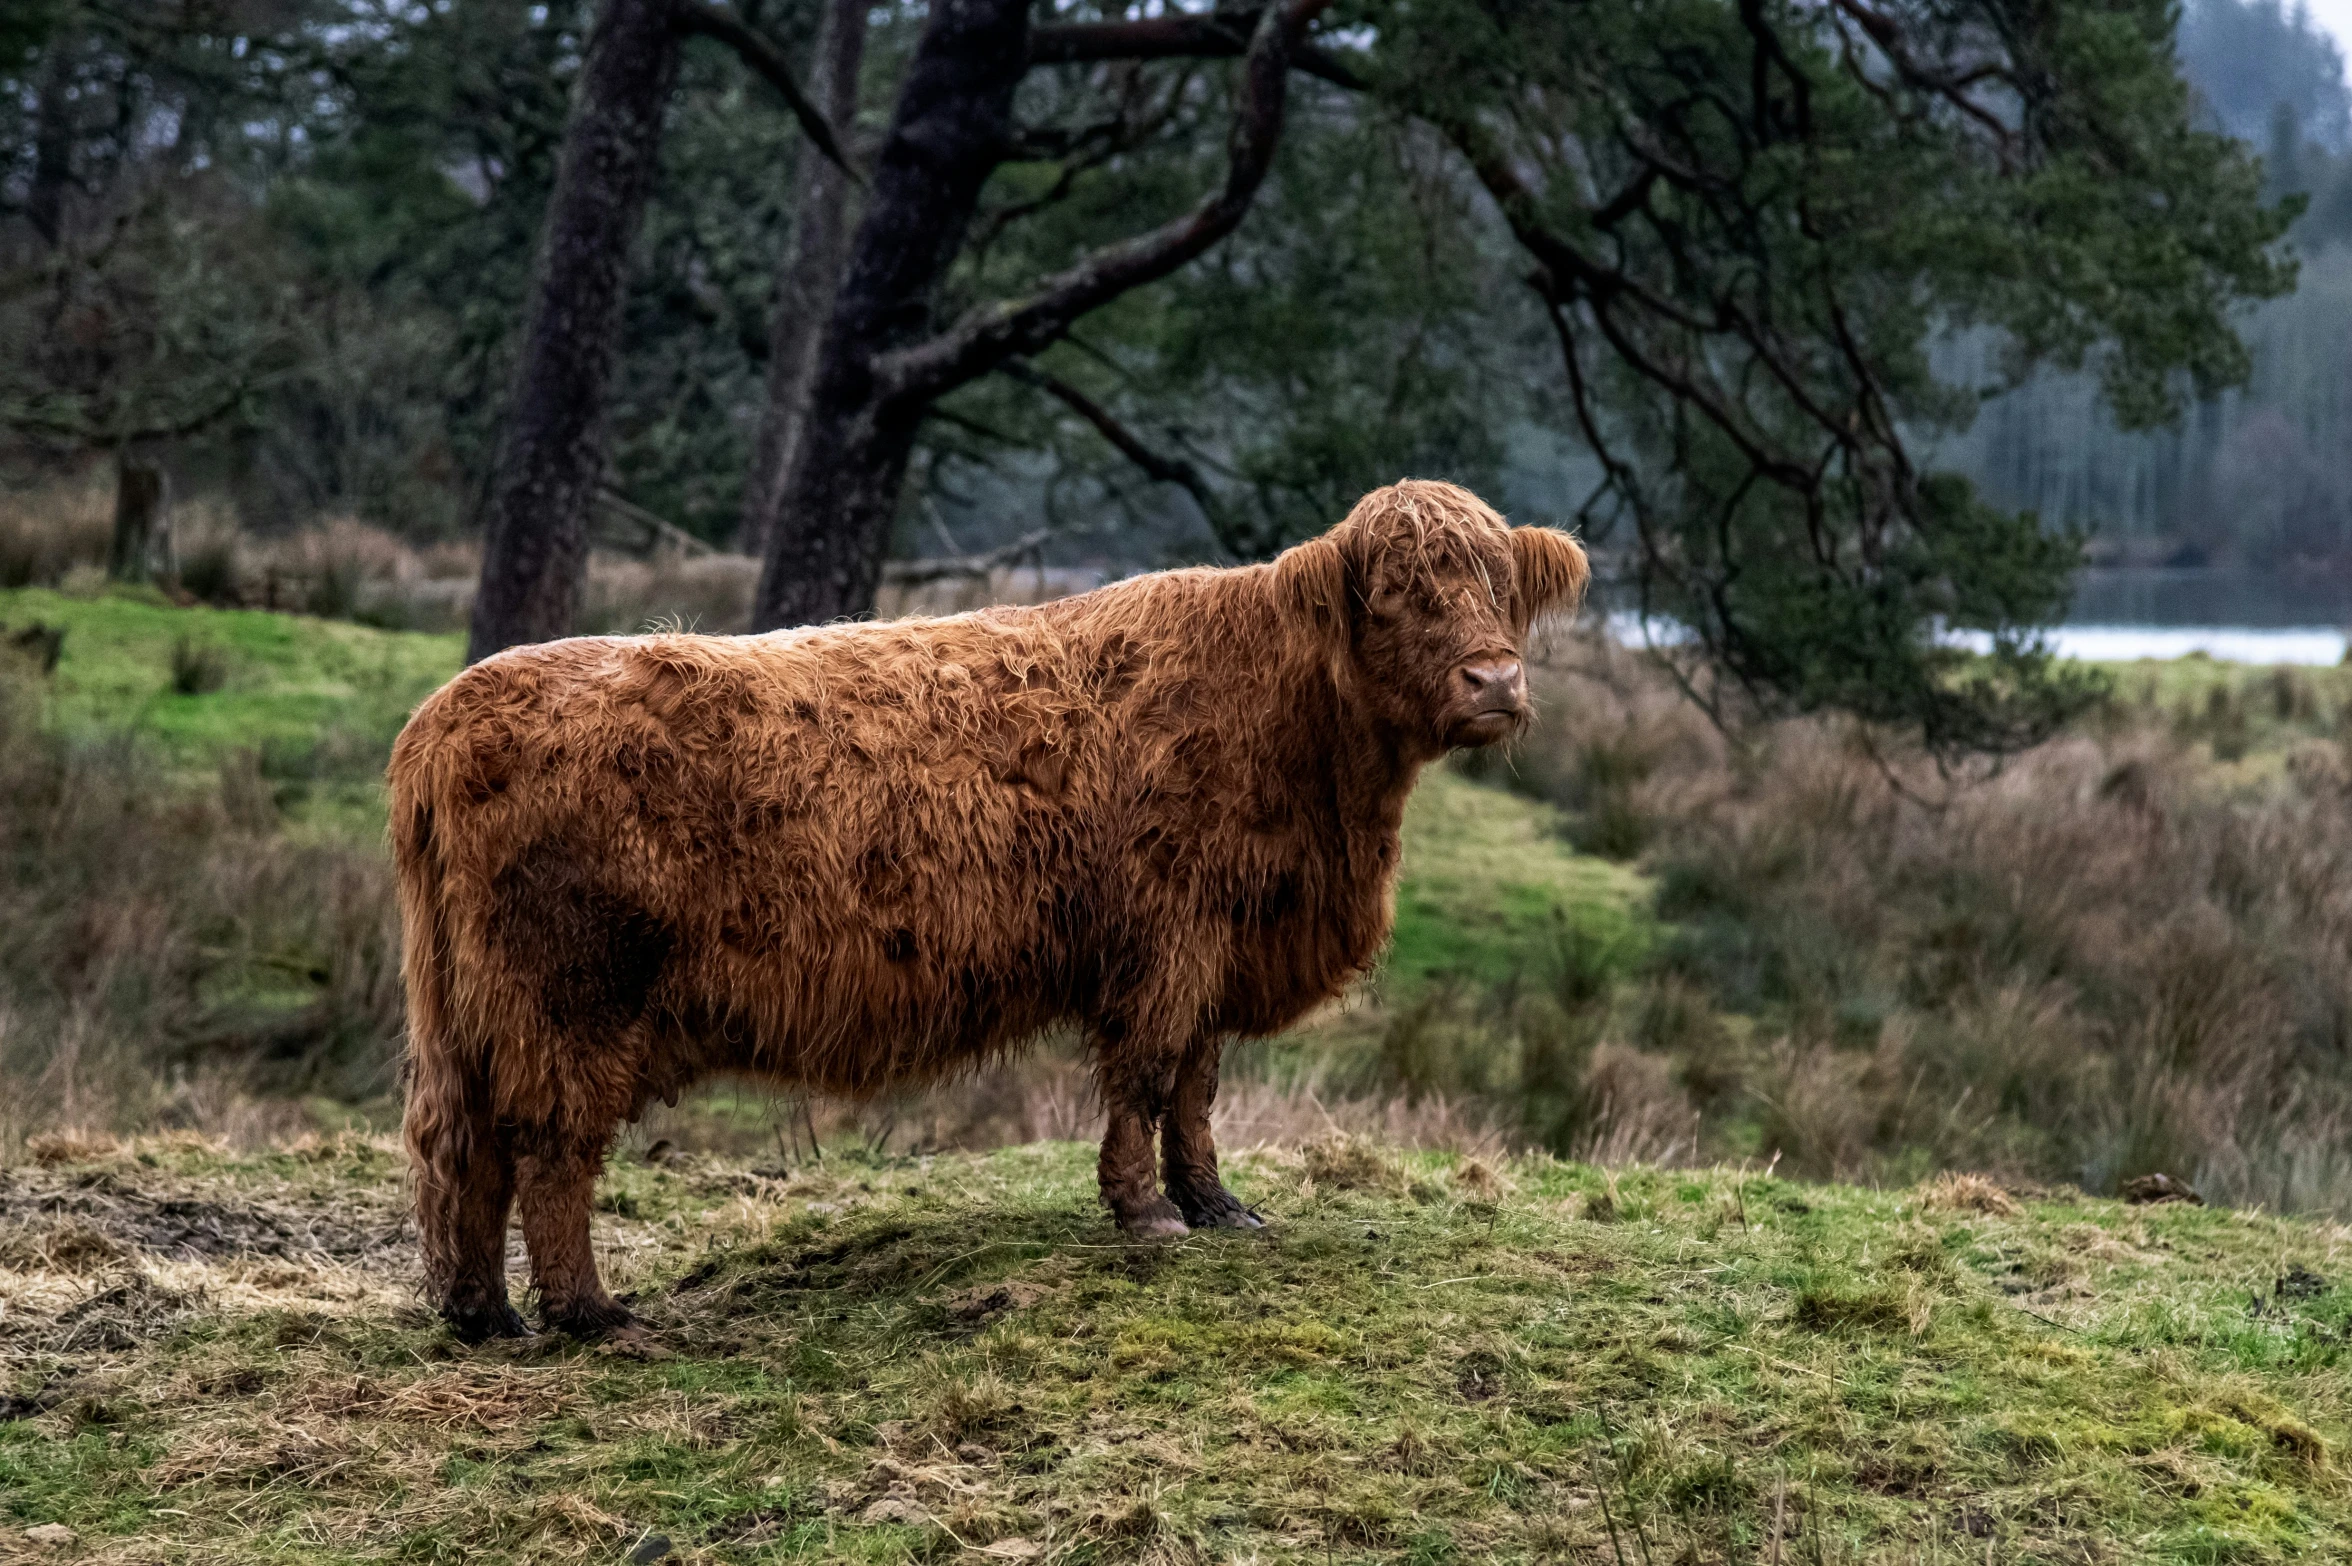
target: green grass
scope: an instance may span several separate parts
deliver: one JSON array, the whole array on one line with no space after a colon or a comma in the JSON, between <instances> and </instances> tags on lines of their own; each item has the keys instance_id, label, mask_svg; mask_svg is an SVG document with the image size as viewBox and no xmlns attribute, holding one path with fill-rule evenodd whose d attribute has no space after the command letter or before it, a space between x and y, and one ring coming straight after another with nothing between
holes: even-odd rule
<instances>
[{"instance_id":1,"label":"green grass","mask_svg":"<svg viewBox=\"0 0 2352 1566\"><path fill-rule=\"evenodd\" d=\"M387 746L417 702L459 670L464 642L460 635L388 631L342 622L274 612L175 607L150 592L112 591L84 598L43 589L0 590L0 626L17 627L36 621L65 628L63 652L53 683L53 721L69 733L95 735L130 729L182 764L210 766L231 750L304 755L341 737ZM226 683L207 694L181 694L172 689L173 648L182 642L217 651L225 667Z\"/></svg>"},{"instance_id":2,"label":"green grass","mask_svg":"<svg viewBox=\"0 0 2352 1566\"><path fill-rule=\"evenodd\" d=\"M160 1260L103 1234L74 1248L75 1276L2 1269L13 1390L59 1399L38 1418L0 1426L0 1513L14 1530L60 1522L109 1559L271 1561L615 1560L651 1530L699 1562L947 1560L2197 1562L2345 1559L2352 1516L2340 1455L2352 1429L2352 1258L2345 1231L2239 1213L2041 1196L2007 1217L1890 1192L1795 1184L1726 1171L1602 1171L1541 1159L1490 1168L1341 1144L1236 1159L1235 1186L1276 1219L1266 1234L1125 1245L1093 1205L1090 1148L1054 1143L971 1157L829 1165L761 1175L714 1160L615 1170L600 1201L599 1246L670 1355L646 1361L561 1341L469 1352L399 1300L414 1257ZM10 1180L33 1187L385 1223L399 1200L391 1155L352 1141L244 1160L181 1144Z\"/></svg>"},{"instance_id":3,"label":"green grass","mask_svg":"<svg viewBox=\"0 0 2352 1566\"><path fill-rule=\"evenodd\" d=\"M1648 881L1624 867L1571 850L1563 821L1555 807L1479 785L1440 765L1427 770L1407 809L1394 934L1386 972L1406 989L1442 977L1486 986L1545 973L1562 961L1564 943L1584 943L1613 968L1629 968L1653 938Z\"/></svg>"}]
</instances>

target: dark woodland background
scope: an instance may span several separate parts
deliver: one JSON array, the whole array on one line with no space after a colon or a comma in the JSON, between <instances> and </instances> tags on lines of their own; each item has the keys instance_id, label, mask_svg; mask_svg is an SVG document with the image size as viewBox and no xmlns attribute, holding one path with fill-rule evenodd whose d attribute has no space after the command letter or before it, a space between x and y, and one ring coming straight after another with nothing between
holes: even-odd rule
<instances>
[{"instance_id":1,"label":"dark woodland background","mask_svg":"<svg viewBox=\"0 0 2352 1566\"><path fill-rule=\"evenodd\" d=\"M0 325L11 361L0 373L0 471L19 486L82 462L126 429L167 450L179 494L226 491L250 526L276 530L346 514L428 543L472 527L492 461L590 7L485 0L433 5L211 0L202 5L13 5L0 88ZM1459 476L1528 518L1568 519L1598 476L1561 394L1553 333L1472 185L1417 128L1375 104L1305 81L1272 178L1232 240L1167 283L1097 314L1055 356L1062 374L1154 444L1197 460L1247 523L1242 535L1274 543L1320 526L1366 486L1405 471ZM2299 290L2244 315L2254 372L2245 388L2191 401L2178 429L2119 434L2089 375L2043 369L1937 440L1936 451L2000 501L2091 528L2106 555L2272 565L2352 558L2352 110L2336 45L2301 16L2266 0L2194 0L2181 15L2177 56L2204 118L2262 153L2263 198L2307 197L2289 238L2303 265ZM773 345L770 312L811 152L791 114L737 57L686 50L646 222L629 263L623 352L610 408L610 483L627 500L719 545L736 540ZM1001 375L958 391L923 429L898 525L901 552L984 551L1050 526L1052 559L1121 569L1219 555L1219 537L1183 488L1152 481L1064 401ZM1004 172L952 287L966 297L1163 214L1196 190L1221 156L1219 83L1143 79L1110 85L1030 82L1023 105L1042 119L1127 91L1116 142ZM871 151L923 17L910 7L873 10L855 144ZM806 75L820 19L817 6L770 0L744 16ZM40 263L62 245L89 263L75 320L45 315ZM1936 346L1947 378L1997 381L1998 344L1961 332Z\"/></svg>"}]
</instances>

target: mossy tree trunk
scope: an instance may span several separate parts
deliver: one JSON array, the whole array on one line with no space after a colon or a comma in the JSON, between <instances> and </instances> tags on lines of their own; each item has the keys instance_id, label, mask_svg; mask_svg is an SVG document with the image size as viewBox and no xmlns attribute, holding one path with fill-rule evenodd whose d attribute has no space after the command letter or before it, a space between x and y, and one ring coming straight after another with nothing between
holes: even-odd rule
<instances>
[{"instance_id":1,"label":"mossy tree trunk","mask_svg":"<svg viewBox=\"0 0 2352 1566\"><path fill-rule=\"evenodd\" d=\"M117 581L142 582L171 574L174 565L170 528L170 483L164 468L152 462L140 460L125 452L119 458L113 537L108 574Z\"/></svg>"},{"instance_id":2,"label":"mossy tree trunk","mask_svg":"<svg viewBox=\"0 0 2352 1566\"><path fill-rule=\"evenodd\" d=\"M776 527L782 491L807 414L822 332L848 256L852 179L832 159L804 154L802 182L796 205L791 256L778 280L772 305L766 400L745 489L737 547L746 554L762 556ZM843 137L854 128L869 14L867 0L831 0L818 38L813 93L817 108Z\"/></svg>"},{"instance_id":3,"label":"mossy tree trunk","mask_svg":"<svg viewBox=\"0 0 2352 1566\"><path fill-rule=\"evenodd\" d=\"M485 510L483 566L469 638L469 663L512 645L560 638L571 633L585 565L588 515L604 476L606 394L613 367L629 257L657 168L664 114L677 78L682 38L675 0L607 0L590 39L542 236L527 333Z\"/></svg>"}]
</instances>

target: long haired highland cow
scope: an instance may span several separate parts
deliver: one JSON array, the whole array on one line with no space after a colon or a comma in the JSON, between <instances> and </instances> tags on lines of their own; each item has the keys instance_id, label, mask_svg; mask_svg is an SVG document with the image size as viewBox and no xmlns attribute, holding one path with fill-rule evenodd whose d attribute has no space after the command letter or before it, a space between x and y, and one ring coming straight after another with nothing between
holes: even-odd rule
<instances>
[{"instance_id":1,"label":"long haired highland cow","mask_svg":"<svg viewBox=\"0 0 2352 1566\"><path fill-rule=\"evenodd\" d=\"M1402 810L1420 769L1449 749L1501 741L1529 718L1519 645L1535 615L1578 602L1588 564L1567 534L1508 525L1464 489L1409 481L1369 494L1337 528L1260 566L1153 573L1043 606L743 637L582 638L510 650L470 668L424 702L398 740L389 769L411 1029L406 1119L429 1293L462 1336L520 1334L503 1270L509 1210L518 1211L547 1325L597 1335L631 1320L601 1285L588 1239L593 1184L617 1127L708 1073L729 1073L852 1096L942 1078L1070 1020L1089 1041L1108 1118L1099 1169L1102 1199L1130 1235L1259 1222L1221 1183L1209 1125L1223 1044L1282 1030L1368 969L1389 935Z\"/></svg>"}]
</instances>

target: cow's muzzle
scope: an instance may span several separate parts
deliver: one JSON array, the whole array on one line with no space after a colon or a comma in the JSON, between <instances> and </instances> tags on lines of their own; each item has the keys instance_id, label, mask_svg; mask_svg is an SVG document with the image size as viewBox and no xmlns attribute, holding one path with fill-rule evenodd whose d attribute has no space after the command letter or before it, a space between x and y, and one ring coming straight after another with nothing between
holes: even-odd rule
<instances>
[{"instance_id":1,"label":"cow's muzzle","mask_svg":"<svg viewBox=\"0 0 2352 1566\"><path fill-rule=\"evenodd\" d=\"M1456 670L1457 718L1448 742L1458 747L1487 745L1508 737L1522 727L1530 716L1524 665L1516 658L1477 660L1463 664Z\"/></svg>"}]
</instances>

